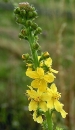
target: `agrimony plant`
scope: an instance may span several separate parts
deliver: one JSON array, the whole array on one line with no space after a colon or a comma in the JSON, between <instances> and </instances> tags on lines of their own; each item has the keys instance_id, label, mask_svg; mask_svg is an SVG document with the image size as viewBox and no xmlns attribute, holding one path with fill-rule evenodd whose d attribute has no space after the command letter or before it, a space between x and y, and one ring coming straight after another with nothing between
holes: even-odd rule
<instances>
[{"instance_id":1,"label":"agrimony plant","mask_svg":"<svg viewBox=\"0 0 75 130\"><path fill-rule=\"evenodd\" d=\"M53 130L53 126L52 115L55 109L58 112L60 112L62 117L65 118L67 114L64 110L63 107L64 106L59 100L61 97L61 92L60 94L57 90L56 84L55 86L54 79L56 78L55 74L59 73L58 72L52 68L52 60L48 52L41 52L40 56L38 52L40 46L38 42L39 37L38 36L42 31L41 27L39 27L35 20L38 16L36 9L27 2L22 2L24 3L19 3L18 8L17 6L14 10L16 22L20 25L21 25L22 28L19 34L19 38L27 40L30 46L31 55L27 54L23 54L22 57L22 58L25 62L26 68L26 76L27 76L32 79L30 86L29 84L27 91L26 89L26 94L28 98L29 102L28 110L33 112L33 117L34 121L35 121L41 124L43 129L46 130ZM59 130L59 128L56 128L56 130Z\"/></svg>"}]
</instances>

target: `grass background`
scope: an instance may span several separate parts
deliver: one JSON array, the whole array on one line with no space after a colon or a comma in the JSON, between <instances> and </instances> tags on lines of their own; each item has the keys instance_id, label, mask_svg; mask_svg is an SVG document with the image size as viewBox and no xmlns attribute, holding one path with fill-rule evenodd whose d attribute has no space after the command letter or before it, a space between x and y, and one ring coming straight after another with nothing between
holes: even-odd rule
<instances>
[{"instance_id":1,"label":"grass background","mask_svg":"<svg viewBox=\"0 0 75 130\"><path fill-rule=\"evenodd\" d=\"M68 113L67 117L64 121L61 117L60 114L57 114L57 118L54 114L54 120L55 124L61 127L65 130L74 130L75 128L75 0L28 0L29 3L33 4L36 8L39 15L38 19L36 21L42 29L42 35L39 36L39 42L41 46L41 50L44 51L48 51L50 54L53 60L53 68L59 71L55 82L56 82L58 89L62 94L62 98L61 100L64 104L64 108ZM26 97L24 94L27 87L27 85L30 81L28 79L25 75L25 67L24 63L21 58L22 53L30 52L29 47L26 41L18 39L18 35L20 30L20 26L16 24L14 14L13 12L15 3L16 4L18 4L18 2L22 2L22 0L5 0L1 0L0 3L0 130L35 130L37 127L37 130L41 130L39 124L35 123L32 118L32 116L28 110L27 105L28 107L28 102Z\"/></svg>"}]
</instances>

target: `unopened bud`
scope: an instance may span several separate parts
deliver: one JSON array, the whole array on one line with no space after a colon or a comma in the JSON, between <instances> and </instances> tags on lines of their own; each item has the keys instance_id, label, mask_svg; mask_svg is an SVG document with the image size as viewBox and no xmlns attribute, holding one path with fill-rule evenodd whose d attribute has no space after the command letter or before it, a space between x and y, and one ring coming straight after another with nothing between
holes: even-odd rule
<instances>
[{"instance_id":1,"label":"unopened bud","mask_svg":"<svg viewBox=\"0 0 75 130\"><path fill-rule=\"evenodd\" d=\"M39 27L38 27L35 32L35 35L40 34L42 31L43 30Z\"/></svg>"},{"instance_id":2,"label":"unopened bud","mask_svg":"<svg viewBox=\"0 0 75 130\"><path fill-rule=\"evenodd\" d=\"M20 33L19 32L19 37L20 39L24 39L24 36Z\"/></svg>"},{"instance_id":3,"label":"unopened bud","mask_svg":"<svg viewBox=\"0 0 75 130\"><path fill-rule=\"evenodd\" d=\"M27 20L26 23L27 26L31 26L32 25L32 21L31 20Z\"/></svg>"},{"instance_id":4,"label":"unopened bud","mask_svg":"<svg viewBox=\"0 0 75 130\"><path fill-rule=\"evenodd\" d=\"M48 52L44 52L41 57L41 59L46 59L50 57L50 56Z\"/></svg>"},{"instance_id":5,"label":"unopened bud","mask_svg":"<svg viewBox=\"0 0 75 130\"><path fill-rule=\"evenodd\" d=\"M35 11L35 7L31 7L31 10L34 11Z\"/></svg>"},{"instance_id":6,"label":"unopened bud","mask_svg":"<svg viewBox=\"0 0 75 130\"><path fill-rule=\"evenodd\" d=\"M20 14L20 8L18 6L15 10L14 8L14 13L16 14Z\"/></svg>"},{"instance_id":7,"label":"unopened bud","mask_svg":"<svg viewBox=\"0 0 75 130\"><path fill-rule=\"evenodd\" d=\"M45 60L46 59L50 57L49 53L47 52L46 52L42 53L42 54L39 61Z\"/></svg>"},{"instance_id":8,"label":"unopened bud","mask_svg":"<svg viewBox=\"0 0 75 130\"><path fill-rule=\"evenodd\" d=\"M36 50L38 50L40 47L38 43L37 43L32 47Z\"/></svg>"},{"instance_id":9,"label":"unopened bud","mask_svg":"<svg viewBox=\"0 0 75 130\"><path fill-rule=\"evenodd\" d=\"M26 29L22 29L21 32L25 37L27 34L27 30Z\"/></svg>"},{"instance_id":10,"label":"unopened bud","mask_svg":"<svg viewBox=\"0 0 75 130\"><path fill-rule=\"evenodd\" d=\"M26 11L25 10L21 10L20 13L22 16L26 15Z\"/></svg>"},{"instance_id":11,"label":"unopened bud","mask_svg":"<svg viewBox=\"0 0 75 130\"><path fill-rule=\"evenodd\" d=\"M34 17L38 16L37 12L35 11L33 11L33 15Z\"/></svg>"},{"instance_id":12,"label":"unopened bud","mask_svg":"<svg viewBox=\"0 0 75 130\"><path fill-rule=\"evenodd\" d=\"M50 56L48 52L44 52L42 55L43 58L49 58Z\"/></svg>"},{"instance_id":13,"label":"unopened bud","mask_svg":"<svg viewBox=\"0 0 75 130\"><path fill-rule=\"evenodd\" d=\"M23 60L27 60L29 58L29 54L27 53L28 54L23 54L22 57Z\"/></svg>"},{"instance_id":14,"label":"unopened bud","mask_svg":"<svg viewBox=\"0 0 75 130\"><path fill-rule=\"evenodd\" d=\"M33 17L33 13L34 12L30 11L28 13L28 18L32 18Z\"/></svg>"},{"instance_id":15,"label":"unopened bud","mask_svg":"<svg viewBox=\"0 0 75 130\"><path fill-rule=\"evenodd\" d=\"M36 23L33 23L32 26L33 29L36 30L38 26Z\"/></svg>"},{"instance_id":16,"label":"unopened bud","mask_svg":"<svg viewBox=\"0 0 75 130\"><path fill-rule=\"evenodd\" d=\"M20 17L16 17L16 22L20 24L22 24L22 19Z\"/></svg>"}]
</instances>

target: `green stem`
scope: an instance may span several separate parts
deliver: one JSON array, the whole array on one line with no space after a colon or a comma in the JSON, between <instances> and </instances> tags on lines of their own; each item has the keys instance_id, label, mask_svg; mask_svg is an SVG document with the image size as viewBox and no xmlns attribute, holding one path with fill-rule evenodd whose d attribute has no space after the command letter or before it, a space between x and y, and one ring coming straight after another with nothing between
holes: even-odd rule
<instances>
[{"instance_id":1,"label":"green stem","mask_svg":"<svg viewBox=\"0 0 75 130\"><path fill-rule=\"evenodd\" d=\"M53 129L52 116L51 111L48 110L46 113L46 117L48 128L48 130L53 130Z\"/></svg>"},{"instance_id":2,"label":"green stem","mask_svg":"<svg viewBox=\"0 0 75 130\"><path fill-rule=\"evenodd\" d=\"M35 41L34 42L34 37L30 34L29 38L29 42L30 46L33 59L34 63L35 69L39 66L38 59L37 49L36 51L33 47L33 45Z\"/></svg>"}]
</instances>

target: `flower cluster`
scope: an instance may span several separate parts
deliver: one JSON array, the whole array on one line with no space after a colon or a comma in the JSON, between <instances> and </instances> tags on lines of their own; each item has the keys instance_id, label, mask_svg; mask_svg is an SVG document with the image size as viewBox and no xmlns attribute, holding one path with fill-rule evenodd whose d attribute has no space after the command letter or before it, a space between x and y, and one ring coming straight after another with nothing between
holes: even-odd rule
<instances>
[{"instance_id":1,"label":"flower cluster","mask_svg":"<svg viewBox=\"0 0 75 130\"><path fill-rule=\"evenodd\" d=\"M29 107L29 111L33 111L33 117L34 121L37 121L38 123L42 123L43 121L42 115L47 111L49 110L51 111L55 109L56 111L61 113L62 117L65 118L67 113L63 110L63 105L59 100L61 96L61 95L58 91L57 93L57 88L55 84L54 82L53 84L54 79L56 78L54 74L54 73L58 73L59 72L53 69L52 68L52 60L49 56L47 59L47 57L49 54L50 53L46 52L46 57L39 56L38 60L39 62L39 67L35 68L37 69L35 70L34 71L32 67L28 67L26 73L27 76L33 79L31 83L30 90L28 90L26 91L28 98L29 102L30 100Z\"/></svg>"},{"instance_id":2,"label":"flower cluster","mask_svg":"<svg viewBox=\"0 0 75 130\"><path fill-rule=\"evenodd\" d=\"M46 120L47 122L48 128L49 130L53 130L52 125L51 119L52 117L53 110L55 110L58 112L60 112L62 117L65 118L67 114L63 109L63 105L64 106L59 100L61 96L61 95L57 90L57 88L54 82L55 77L56 78L55 74L59 73L58 72L52 68L52 60L48 52L40 53L42 54L38 55L38 51L40 48L38 41L38 34L41 34L41 28L35 23L35 19L38 17L37 12L33 6L29 6L31 5L27 2L22 2L24 3L19 3L19 6L14 10L16 22L20 25L22 26L21 29L21 31L19 35L19 38L27 40L30 46L31 54L30 56L27 52L27 54L23 54L22 57L22 58L24 61L27 69L26 70L26 76L30 77L32 79L31 84L31 85L27 87L30 88L26 90L26 94L28 98L29 102L29 111L33 111L33 117L34 121L35 121L41 124Z\"/></svg>"},{"instance_id":3,"label":"flower cluster","mask_svg":"<svg viewBox=\"0 0 75 130\"><path fill-rule=\"evenodd\" d=\"M36 17L37 19L38 15L37 12L33 6L29 6L31 5L27 2L22 2L24 3L19 3L19 7L15 8L14 10L16 22L22 26L21 32L19 34L19 38L23 39L28 40L28 37L30 33L34 33L33 34L35 37L36 35L41 33L42 30L41 29L34 21Z\"/></svg>"}]
</instances>

